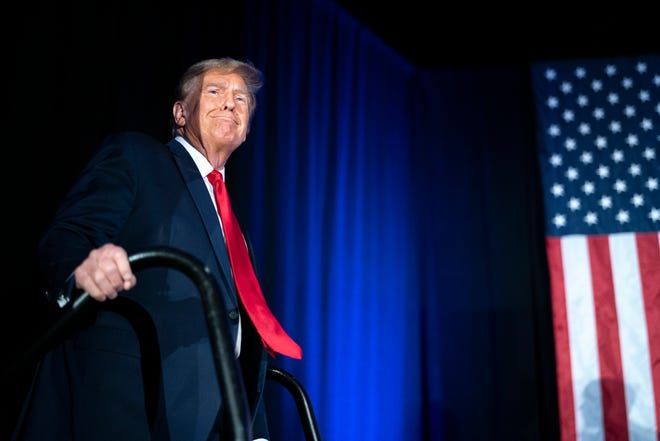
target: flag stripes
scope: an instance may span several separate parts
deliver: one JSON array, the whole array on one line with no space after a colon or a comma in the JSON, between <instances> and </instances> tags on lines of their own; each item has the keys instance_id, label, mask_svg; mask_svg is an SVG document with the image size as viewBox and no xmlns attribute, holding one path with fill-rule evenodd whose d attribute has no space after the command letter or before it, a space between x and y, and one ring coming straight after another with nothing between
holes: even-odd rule
<instances>
[{"instance_id":1,"label":"flag stripes","mask_svg":"<svg viewBox=\"0 0 660 441\"><path fill-rule=\"evenodd\" d=\"M546 242L550 271L560 405L561 440L585 439L622 440L643 440L629 427L642 427L649 433L658 433L658 389L660 382L660 316L660 250L658 233L621 233L609 235L548 237ZM602 438L584 438L591 432L604 434Z\"/></svg>"}]
</instances>

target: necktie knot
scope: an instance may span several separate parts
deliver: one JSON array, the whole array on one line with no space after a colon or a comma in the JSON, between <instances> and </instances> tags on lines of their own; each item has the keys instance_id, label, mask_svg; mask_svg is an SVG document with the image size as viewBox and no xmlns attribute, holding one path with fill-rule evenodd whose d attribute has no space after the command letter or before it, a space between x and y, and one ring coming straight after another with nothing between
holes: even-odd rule
<instances>
[{"instance_id":1,"label":"necktie knot","mask_svg":"<svg viewBox=\"0 0 660 441\"><path fill-rule=\"evenodd\" d=\"M207 176L215 191L216 190L217 192L217 186L220 185L224 186L224 180L222 175L219 171L214 169Z\"/></svg>"}]
</instances>

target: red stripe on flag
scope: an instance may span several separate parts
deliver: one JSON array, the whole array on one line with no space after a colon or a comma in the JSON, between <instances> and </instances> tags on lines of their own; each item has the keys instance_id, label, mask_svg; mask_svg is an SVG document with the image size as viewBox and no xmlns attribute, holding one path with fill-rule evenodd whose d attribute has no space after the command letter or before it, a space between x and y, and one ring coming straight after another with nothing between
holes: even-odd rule
<instances>
[{"instance_id":1,"label":"red stripe on flag","mask_svg":"<svg viewBox=\"0 0 660 441\"><path fill-rule=\"evenodd\" d=\"M649 348L655 407L656 428L660 433L660 244L658 238L658 233L638 233L636 237L645 311L648 334Z\"/></svg>"},{"instance_id":2,"label":"red stripe on flag","mask_svg":"<svg viewBox=\"0 0 660 441\"><path fill-rule=\"evenodd\" d=\"M587 239L590 263L598 345L598 354L601 382L601 397L603 413L603 425L606 440L628 441L627 417L622 362L621 357L619 332L608 236L604 235L592 236Z\"/></svg>"},{"instance_id":3,"label":"red stripe on flag","mask_svg":"<svg viewBox=\"0 0 660 441\"><path fill-rule=\"evenodd\" d=\"M556 361L556 369L561 441L572 441L576 439L576 430L570 354L568 324L567 317L561 245L561 239L549 237L545 239L551 288L551 295Z\"/></svg>"}]
</instances>

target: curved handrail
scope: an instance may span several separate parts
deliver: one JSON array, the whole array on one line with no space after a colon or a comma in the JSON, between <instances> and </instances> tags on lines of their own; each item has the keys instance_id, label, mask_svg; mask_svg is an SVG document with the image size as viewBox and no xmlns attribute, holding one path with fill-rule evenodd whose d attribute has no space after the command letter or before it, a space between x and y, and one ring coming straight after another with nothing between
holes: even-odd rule
<instances>
[{"instance_id":1,"label":"curved handrail","mask_svg":"<svg viewBox=\"0 0 660 441\"><path fill-rule=\"evenodd\" d=\"M320 441L321 439L311 402L305 390L297 379L285 370L271 366L269 366L267 372L267 377L280 383L288 390L294 399L304 431L306 440L311 441Z\"/></svg>"},{"instance_id":2,"label":"curved handrail","mask_svg":"<svg viewBox=\"0 0 660 441\"><path fill-rule=\"evenodd\" d=\"M234 353L229 324L220 304L217 285L208 268L193 256L180 250L167 247L158 247L136 253L128 257L134 272L147 267L164 266L178 270L190 278L199 290L204 308L209 335L213 343L212 349L219 382L223 395L223 401L227 407L230 422L236 440L251 440L251 420L242 378ZM39 359L49 350L52 344L65 335L74 320L97 304L86 291L64 308L62 314L48 332L21 357L15 365L15 370Z\"/></svg>"}]
</instances>

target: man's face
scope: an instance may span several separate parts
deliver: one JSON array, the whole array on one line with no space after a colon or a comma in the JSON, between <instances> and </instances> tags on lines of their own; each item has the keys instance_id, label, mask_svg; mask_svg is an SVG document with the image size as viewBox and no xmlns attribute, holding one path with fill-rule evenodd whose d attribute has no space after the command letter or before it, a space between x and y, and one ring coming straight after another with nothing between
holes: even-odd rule
<instances>
[{"instance_id":1,"label":"man's face","mask_svg":"<svg viewBox=\"0 0 660 441\"><path fill-rule=\"evenodd\" d=\"M192 126L187 129L193 131L206 148L233 151L246 140L249 122L249 95L245 83L240 75L221 73L217 71L211 71L206 73L203 78L198 105L193 111L192 117L189 121Z\"/></svg>"}]
</instances>

